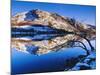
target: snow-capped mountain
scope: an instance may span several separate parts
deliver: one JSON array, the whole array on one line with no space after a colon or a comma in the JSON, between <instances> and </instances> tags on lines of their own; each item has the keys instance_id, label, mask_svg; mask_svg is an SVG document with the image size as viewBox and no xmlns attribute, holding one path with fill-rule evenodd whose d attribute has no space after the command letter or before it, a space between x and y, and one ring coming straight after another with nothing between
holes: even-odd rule
<instances>
[{"instance_id":1,"label":"snow-capped mountain","mask_svg":"<svg viewBox=\"0 0 100 75\"><path fill-rule=\"evenodd\" d=\"M16 26L15 27L29 26L34 25L38 25L49 26L57 29L61 29L67 31L77 32L81 32L90 34L92 34L90 33L95 34L95 26L90 25L81 23L72 18L61 16L59 14L55 13L51 13L37 9L35 10L33 10L26 12L19 13L12 17L11 21L12 23L12 27Z\"/></svg>"}]
</instances>

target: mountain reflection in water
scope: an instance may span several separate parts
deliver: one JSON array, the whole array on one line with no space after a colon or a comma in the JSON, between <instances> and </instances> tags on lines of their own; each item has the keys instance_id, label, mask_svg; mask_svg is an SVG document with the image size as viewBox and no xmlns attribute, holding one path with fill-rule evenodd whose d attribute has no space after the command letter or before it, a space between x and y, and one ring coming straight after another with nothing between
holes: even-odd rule
<instances>
[{"instance_id":1,"label":"mountain reflection in water","mask_svg":"<svg viewBox=\"0 0 100 75\"><path fill-rule=\"evenodd\" d=\"M77 58L78 58L78 56L82 55L86 55L86 52L80 48L65 48L61 50L63 51L54 52L39 56L34 55L25 53L24 52L16 51L15 47L14 49L13 47L12 54L12 74L16 74L31 73L47 72L63 71L64 71L67 66L66 65L66 60L69 59L74 58L72 57ZM58 30L48 27L44 26L46 27L39 25L41 26L34 26L23 28L12 28L12 38L26 38L36 41L49 40L56 37L60 36L63 37L63 36L68 34L70 32L66 32L62 30Z\"/></svg>"}]
</instances>

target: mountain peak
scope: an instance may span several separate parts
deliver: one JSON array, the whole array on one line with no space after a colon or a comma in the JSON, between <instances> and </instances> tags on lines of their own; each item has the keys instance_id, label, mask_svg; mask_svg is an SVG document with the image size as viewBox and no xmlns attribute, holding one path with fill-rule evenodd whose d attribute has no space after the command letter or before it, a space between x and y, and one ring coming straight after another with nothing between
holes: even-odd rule
<instances>
[{"instance_id":1,"label":"mountain peak","mask_svg":"<svg viewBox=\"0 0 100 75\"><path fill-rule=\"evenodd\" d=\"M38 9L34 9L26 12L19 13L12 17L12 22L11 20L12 26L13 27L18 27L25 26L38 25L47 26L57 29L59 29L71 32L76 32L81 33L79 32L84 33L88 33L87 37L88 36L89 37L95 34L95 26L94 26L87 24L82 23L72 18L66 17L65 15L65 17L56 13L52 13Z\"/></svg>"}]
</instances>

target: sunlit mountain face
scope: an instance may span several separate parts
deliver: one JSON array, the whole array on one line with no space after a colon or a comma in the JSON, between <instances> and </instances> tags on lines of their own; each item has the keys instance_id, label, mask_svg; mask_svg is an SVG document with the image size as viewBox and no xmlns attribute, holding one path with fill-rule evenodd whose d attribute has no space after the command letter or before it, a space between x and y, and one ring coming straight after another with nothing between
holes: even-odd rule
<instances>
[{"instance_id":1,"label":"sunlit mountain face","mask_svg":"<svg viewBox=\"0 0 100 75\"><path fill-rule=\"evenodd\" d=\"M11 62L12 62L11 66L12 74L18 74L33 73L50 72L61 71L65 71L86 70L95 69L96 67L96 52L95 45L96 33L96 29L95 25L87 24L88 23L83 23L71 17L64 16L54 12L50 12L38 9L33 9L33 10L22 12L20 12L12 16L11 21L11 42L12 58Z\"/></svg>"}]
</instances>

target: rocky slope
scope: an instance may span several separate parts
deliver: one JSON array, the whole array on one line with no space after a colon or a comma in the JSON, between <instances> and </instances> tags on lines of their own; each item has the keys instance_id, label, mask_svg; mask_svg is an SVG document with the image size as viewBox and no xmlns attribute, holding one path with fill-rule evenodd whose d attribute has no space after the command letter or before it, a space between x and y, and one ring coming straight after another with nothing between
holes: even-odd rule
<instances>
[{"instance_id":1,"label":"rocky slope","mask_svg":"<svg viewBox=\"0 0 100 75\"><path fill-rule=\"evenodd\" d=\"M88 35L94 35L95 33L95 26L87 25L89 24L84 24L79 22L74 19L68 17L60 16L59 14L55 13L51 13L37 9L35 10L33 10L26 12L19 13L14 16L13 16L11 20L12 24L11 23L12 27L16 26L15 27L23 26L38 25L49 26L57 29L61 29L66 31L81 32L88 33Z\"/></svg>"}]
</instances>

